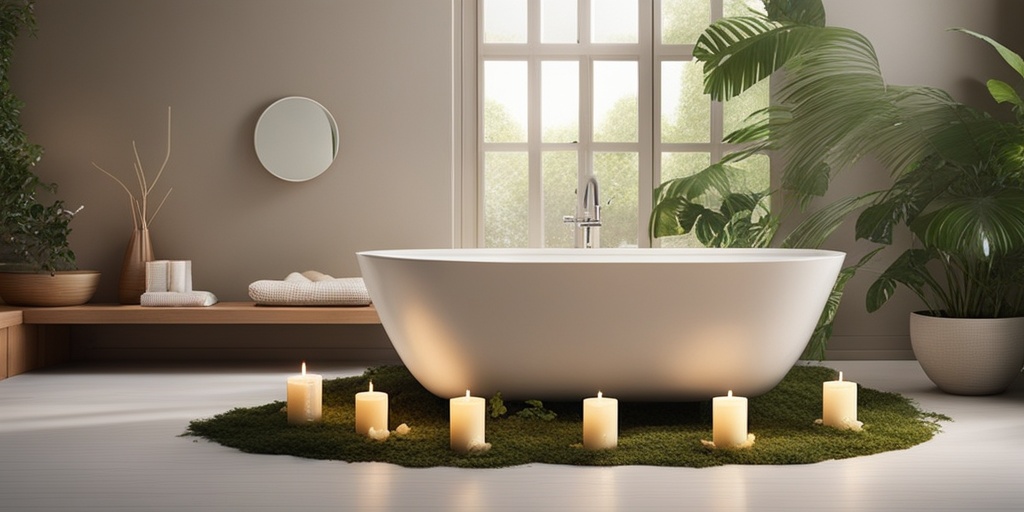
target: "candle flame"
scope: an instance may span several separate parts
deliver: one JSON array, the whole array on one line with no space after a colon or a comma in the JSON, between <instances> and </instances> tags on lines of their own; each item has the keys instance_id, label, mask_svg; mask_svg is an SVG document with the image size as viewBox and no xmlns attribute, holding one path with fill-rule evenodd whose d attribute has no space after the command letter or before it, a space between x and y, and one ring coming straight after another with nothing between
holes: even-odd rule
<instances>
[{"instance_id":1,"label":"candle flame","mask_svg":"<svg viewBox=\"0 0 1024 512\"><path fill-rule=\"evenodd\" d=\"M838 380L841 381L843 381L843 374L840 370Z\"/></svg>"},{"instance_id":2,"label":"candle flame","mask_svg":"<svg viewBox=\"0 0 1024 512\"><path fill-rule=\"evenodd\" d=\"M467 389L466 393L466 397L468 398L472 395L470 395L470 390Z\"/></svg>"},{"instance_id":3,"label":"candle flame","mask_svg":"<svg viewBox=\"0 0 1024 512\"><path fill-rule=\"evenodd\" d=\"M727 394L728 397L732 397L733 395L732 390L729 390Z\"/></svg>"},{"instance_id":4,"label":"candle flame","mask_svg":"<svg viewBox=\"0 0 1024 512\"><path fill-rule=\"evenodd\" d=\"M371 380L369 383L369 391L372 392L373 392L373 384Z\"/></svg>"},{"instance_id":5,"label":"candle flame","mask_svg":"<svg viewBox=\"0 0 1024 512\"><path fill-rule=\"evenodd\" d=\"M301 372L304 377L306 374L306 363L304 362L302 362L301 368Z\"/></svg>"},{"instance_id":6,"label":"candle flame","mask_svg":"<svg viewBox=\"0 0 1024 512\"><path fill-rule=\"evenodd\" d=\"M602 398L602 393L600 390L597 394L597 398Z\"/></svg>"}]
</instances>

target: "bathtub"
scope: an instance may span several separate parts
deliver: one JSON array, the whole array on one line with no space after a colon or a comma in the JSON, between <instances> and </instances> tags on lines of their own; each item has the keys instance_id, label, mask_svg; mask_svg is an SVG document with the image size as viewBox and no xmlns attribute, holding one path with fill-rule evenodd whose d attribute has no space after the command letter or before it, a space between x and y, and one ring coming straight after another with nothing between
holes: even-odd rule
<instances>
[{"instance_id":1,"label":"bathtub","mask_svg":"<svg viewBox=\"0 0 1024 512\"><path fill-rule=\"evenodd\" d=\"M361 271L382 323L401 360L424 387L439 397L455 397L470 392L488 398L499 391L508 399L580 399L601 392L610 397L640 401L697 401L732 392L744 396L761 395L776 386L798 359L810 337L843 262L845 253L821 250L775 249L431 249L366 251L357 254Z\"/></svg>"}]
</instances>

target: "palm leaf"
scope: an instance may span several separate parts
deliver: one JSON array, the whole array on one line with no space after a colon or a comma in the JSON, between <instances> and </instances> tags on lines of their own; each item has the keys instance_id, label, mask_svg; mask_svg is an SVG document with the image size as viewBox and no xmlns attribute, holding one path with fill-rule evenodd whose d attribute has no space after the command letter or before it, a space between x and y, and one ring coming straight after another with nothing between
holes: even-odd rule
<instances>
[{"instance_id":1,"label":"palm leaf","mask_svg":"<svg viewBox=\"0 0 1024 512\"><path fill-rule=\"evenodd\" d=\"M955 197L942 202L938 208L922 215L909 225L926 247L933 247L944 252L973 256L980 259L994 255L999 256L1024 248L1024 191L1017 189L1002 189L983 196L971 197Z\"/></svg>"},{"instance_id":2,"label":"palm leaf","mask_svg":"<svg viewBox=\"0 0 1024 512\"><path fill-rule=\"evenodd\" d=\"M801 223L796 226L782 242L782 247L819 248L826 240L845 220L851 213L867 205L873 198L875 194L868 194L863 196L842 199L828 205L806 217Z\"/></svg>"},{"instance_id":3,"label":"palm leaf","mask_svg":"<svg viewBox=\"0 0 1024 512\"><path fill-rule=\"evenodd\" d=\"M766 11L769 19L776 21L790 21L795 23L816 26L824 26L826 21L825 11L821 0L765 0L765 5Z\"/></svg>"}]
</instances>

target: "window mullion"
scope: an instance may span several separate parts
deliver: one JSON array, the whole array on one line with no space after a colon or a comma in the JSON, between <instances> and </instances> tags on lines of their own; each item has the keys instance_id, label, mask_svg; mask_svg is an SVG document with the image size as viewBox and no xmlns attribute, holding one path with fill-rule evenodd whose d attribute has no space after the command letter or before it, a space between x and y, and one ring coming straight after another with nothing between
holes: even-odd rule
<instances>
[{"instance_id":1,"label":"window mullion","mask_svg":"<svg viewBox=\"0 0 1024 512\"><path fill-rule=\"evenodd\" d=\"M640 31L639 35L640 49L638 57L638 86L639 127L638 140L639 144L638 165L638 210L637 243L638 247L650 247L651 243L646 221L653 206L652 191L655 185L654 152L656 128L654 122L660 123L660 115L655 109L654 95L656 90L654 66L655 26L659 24L655 19L654 2L643 1L639 3L640 13Z\"/></svg>"}]
</instances>

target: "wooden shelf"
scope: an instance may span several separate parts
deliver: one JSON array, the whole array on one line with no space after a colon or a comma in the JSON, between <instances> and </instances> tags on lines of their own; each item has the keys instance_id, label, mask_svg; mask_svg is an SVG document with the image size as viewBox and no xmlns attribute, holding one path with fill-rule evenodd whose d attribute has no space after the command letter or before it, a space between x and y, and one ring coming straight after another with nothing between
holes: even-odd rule
<instances>
[{"instance_id":1,"label":"wooden shelf","mask_svg":"<svg viewBox=\"0 0 1024 512\"><path fill-rule=\"evenodd\" d=\"M22 324L23 322L23 318L22 309L9 306L0 306L0 329Z\"/></svg>"},{"instance_id":2,"label":"wooden shelf","mask_svg":"<svg viewBox=\"0 0 1024 512\"><path fill-rule=\"evenodd\" d=\"M80 306L36 308L19 308L25 324L379 324L380 320L374 306L343 307L283 306L258 306L251 302L221 302L209 307L149 307L107 304L88 304Z\"/></svg>"}]
</instances>

